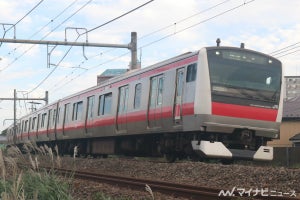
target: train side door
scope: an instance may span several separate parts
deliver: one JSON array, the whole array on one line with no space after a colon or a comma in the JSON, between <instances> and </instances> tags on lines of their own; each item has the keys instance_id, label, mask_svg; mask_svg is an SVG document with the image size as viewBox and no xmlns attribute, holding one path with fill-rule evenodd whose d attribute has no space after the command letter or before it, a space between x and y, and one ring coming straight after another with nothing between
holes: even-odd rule
<instances>
[{"instance_id":1,"label":"train side door","mask_svg":"<svg viewBox=\"0 0 300 200\"><path fill-rule=\"evenodd\" d=\"M119 100L118 104L117 119L116 126L117 124L117 130L120 131L126 131L127 129L127 115L128 99L129 87L127 84L126 86L120 87L119 90Z\"/></svg>"},{"instance_id":2,"label":"train side door","mask_svg":"<svg viewBox=\"0 0 300 200\"><path fill-rule=\"evenodd\" d=\"M161 127L162 123L163 95L164 83L164 79L163 75L159 75L161 76L152 77L150 80L150 93L148 111L148 127L151 128L157 127Z\"/></svg>"},{"instance_id":3,"label":"train side door","mask_svg":"<svg viewBox=\"0 0 300 200\"><path fill-rule=\"evenodd\" d=\"M66 127L68 124L70 116L70 103L68 103L64 105L64 109L63 124L63 135L66 135Z\"/></svg>"},{"instance_id":4,"label":"train side door","mask_svg":"<svg viewBox=\"0 0 300 200\"><path fill-rule=\"evenodd\" d=\"M175 125L181 124L182 120L182 106L184 82L184 68L179 68L181 69L177 69L176 78L175 98L174 102L173 115Z\"/></svg>"},{"instance_id":5,"label":"train side door","mask_svg":"<svg viewBox=\"0 0 300 200\"><path fill-rule=\"evenodd\" d=\"M91 96L87 98L87 109L85 121L85 133L88 133L89 129L92 127L93 123L94 114L93 110L94 112L95 96Z\"/></svg>"}]
</instances>

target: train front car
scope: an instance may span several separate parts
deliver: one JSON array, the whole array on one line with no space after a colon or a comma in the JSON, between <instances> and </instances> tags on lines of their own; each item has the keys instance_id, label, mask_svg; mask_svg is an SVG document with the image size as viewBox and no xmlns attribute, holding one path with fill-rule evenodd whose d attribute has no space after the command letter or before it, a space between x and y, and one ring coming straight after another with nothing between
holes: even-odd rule
<instances>
[{"instance_id":1,"label":"train front car","mask_svg":"<svg viewBox=\"0 0 300 200\"><path fill-rule=\"evenodd\" d=\"M207 157L212 157L230 159L269 160L273 160L273 148L266 146L266 142L279 137L280 124L282 115L282 65L280 61L270 56L257 52L242 48L224 47L209 47L200 50L199 57L199 61L200 69L198 73L199 78L196 90L195 109L195 113L198 117L201 133L196 135L195 139L192 142L193 149L200 154Z\"/></svg>"}]
</instances>

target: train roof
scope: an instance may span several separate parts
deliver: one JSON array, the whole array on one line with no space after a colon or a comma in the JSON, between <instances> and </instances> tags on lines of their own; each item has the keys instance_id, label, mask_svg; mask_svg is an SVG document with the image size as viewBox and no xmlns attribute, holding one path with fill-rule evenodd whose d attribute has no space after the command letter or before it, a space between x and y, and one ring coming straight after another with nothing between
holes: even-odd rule
<instances>
[{"instance_id":1,"label":"train roof","mask_svg":"<svg viewBox=\"0 0 300 200\"><path fill-rule=\"evenodd\" d=\"M110 85L130 78L147 72L155 69L164 65L170 64L189 57L196 55L200 52L198 51L194 51L196 52L188 52L171 58L157 63L141 69L131 70L123 74L112 78L102 82L101 84L94 86L70 95L65 97L62 99L60 100L65 100L81 94L85 92L87 92L92 91L99 88L106 87Z\"/></svg>"}]
</instances>

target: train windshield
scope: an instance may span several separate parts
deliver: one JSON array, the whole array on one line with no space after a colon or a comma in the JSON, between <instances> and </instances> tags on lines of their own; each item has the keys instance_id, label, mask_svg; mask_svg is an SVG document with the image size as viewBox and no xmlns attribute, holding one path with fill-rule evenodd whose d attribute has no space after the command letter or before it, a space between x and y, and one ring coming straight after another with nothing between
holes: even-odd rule
<instances>
[{"instance_id":1,"label":"train windshield","mask_svg":"<svg viewBox=\"0 0 300 200\"><path fill-rule=\"evenodd\" d=\"M282 71L281 66L281 62L275 59L265 55L242 49L231 49L213 48L207 50L209 70L211 83L212 95L213 100L220 101L228 101L233 102L231 97L235 97L237 103L242 104L257 104L266 107L273 107L277 108L279 103L281 83L281 75ZM240 100L245 98L245 101Z\"/></svg>"}]
</instances>

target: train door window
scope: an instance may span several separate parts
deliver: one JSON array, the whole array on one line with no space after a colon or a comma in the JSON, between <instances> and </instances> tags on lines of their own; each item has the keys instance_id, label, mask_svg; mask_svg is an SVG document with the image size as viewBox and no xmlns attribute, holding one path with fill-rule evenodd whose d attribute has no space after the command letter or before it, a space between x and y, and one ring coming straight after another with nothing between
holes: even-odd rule
<instances>
[{"instance_id":1,"label":"train door window","mask_svg":"<svg viewBox=\"0 0 300 200\"><path fill-rule=\"evenodd\" d=\"M66 104L65 103L64 114L64 124L68 123L70 119L70 103Z\"/></svg>"},{"instance_id":2,"label":"train door window","mask_svg":"<svg viewBox=\"0 0 300 200\"><path fill-rule=\"evenodd\" d=\"M126 86L120 87L119 90L119 96L120 94L119 98L118 113L126 113L127 111L128 95L129 89L128 85Z\"/></svg>"},{"instance_id":3,"label":"train door window","mask_svg":"<svg viewBox=\"0 0 300 200\"><path fill-rule=\"evenodd\" d=\"M94 102L95 96L92 96L88 97L87 114L87 117L88 119L93 118Z\"/></svg>"},{"instance_id":4,"label":"train door window","mask_svg":"<svg viewBox=\"0 0 300 200\"><path fill-rule=\"evenodd\" d=\"M83 101L79 101L81 102L74 103L73 106L73 111L72 120L81 120L82 113L83 107Z\"/></svg>"},{"instance_id":5,"label":"train door window","mask_svg":"<svg viewBox=\"0 0 300 200\"><path fill-rule=\"evenodd\" d=\"M52 120L51 122L52 118L52 113L53 115L52 110L51 108L48 112L49 113L48 117L49 115L48 120L48 127L51 127L52 125ZM47 124L46 123L46 125L47 125Z\"/></svg>"},{"instance_id":6,"label":"train door window","mask_svg":"<svg viewBox=\"0 0 300 200\"><path fill-rule=\"evenodd\" d=\"M32 130L31 129L32 117L31 119L31 117L29 118L28 131Z\"/></svg>"},{"instance_id":7,"label":"train door window","mask_svg":"<svg viewBox=\"0 0 300 200\"><path fill-rule=\"evenodd\" d=\"M99 98L99 99L98 116L108 114L112 113L111 112L112 97L112 93L108 93L108 94L101 95Z\"/></svg>"},{"instance_id":8,"label":"train door window","mask_svg":"<svg viewBox=\"0 0 300 200\"><path fill-rule=\"evenodd\" d=\"M52 122L52 126L56 125L55 124L57 113L56 114L57 110L55 108L53 111Z\"/></svg>"},{"instance_id":9,"label":"train door window","mask_svg":"<svg viewBox=\"0 0 300 200\"><path fill-rule=\"evenodd\" d=\"M32 130L34 130L36 125L36 121L37 117L34 117L32 121Z\"/></svg>"},{"instance_id":10,"label":"train door window","mask_svg":"<svg viewBox=\"0 0 300 200\"><path fill-rule=\"evenodd\" d=\"M136 109L140 108L141 100L142 89L142 85L143 84L139 83L137 85L136 83L135 89L134 104L134 109Z\"/></svg>"},{"instance_id":11,"label":"train door window","mask_svg":"<svg viewBox=\"0 0 300 200\"><path fill-rule=\"evenodd\" d=\"M57 113L57 118L56 118L58 125L60 122L60 110L61 110L59 106Z\"/></svg>"},{"instance_id":12,"label":"train door window","mask_svg":"<svg viewBox=\"0 0 300 200\"><path fill-rule=\"evenodd\" d=\"M196 77L197 69L197 64L195 63L188 65L187 69L186 82L190 82L195 81Z\"/></svg>"},{"instance_id":13,"label":"train door window","mask_svg":"<svg viewBox=\"0 0 300 200\"><path fill-rule=\"evenodd\" d=\"M155 107L156 103L157 89L157 77L153 77L152 79L151 77L151 83L150 98L150 108L151 108Z\"/></svg>"},{"instance_id":14,"label":"train door window","mask_svg":"<svg viewBox=\"0 0 300 200\"><path fill-rule=\"evenodd\" d=\"M24 121L22 119L21 130L21 134L23 132L24 126Z\"/></svg>"},{"instance_id":15,"label":"train door window","mask_svg":"<svg viewBox=\"0 0 300 200\"><path fill-rule=\"evenodd\" d=\"M41 124L41 128L44 128L46 123L46 119L47 113L43 113L42 115Z\"/></svg>"},{"instance_id":16,"label":"train door window","mask_svg":"<svg viewBox=\"0 0 300 200\"><path fill-rule=\"evenodd\" d=\"M25 123L24 128L24 132L25 132L29 131L27 130L28 126L28 120L26 120Z\"/></svg>"},{"instance_id":17,"label":"train door window","mask_svg":"<svg viewBox=\"0 0 300 200\"><path fill-rule=\"evenodd\" d=\"M157 105L161 105L162 103L163 98L161 97L163 97L163 93L164 79L163 77L159 77L158 80L158 90L157 101Z\"/></svg>"},{"instance_id":18,"label":"train door window","mask_svg":"<svg viewBox=\"0 0 300 200\"><path fill-rule=\"evenodd\" d=\"M41 114L38 114L38 119L37 126L38 130L40 128Z\"/></svg>"},{"instance_id":19,"label":"train door window","mask_svg":"<svg viewBox=\"0 0 300 200\"><path fill-rule=\"evenodd\" d=\"M98 116L103 115L104 111L103 113L104 101L104 95L100 95L102 96L99 96L99 105L98 112Z\"/></svg>"}]
</instances>

